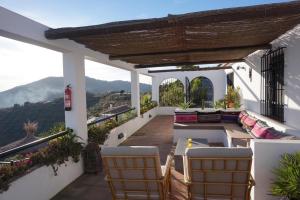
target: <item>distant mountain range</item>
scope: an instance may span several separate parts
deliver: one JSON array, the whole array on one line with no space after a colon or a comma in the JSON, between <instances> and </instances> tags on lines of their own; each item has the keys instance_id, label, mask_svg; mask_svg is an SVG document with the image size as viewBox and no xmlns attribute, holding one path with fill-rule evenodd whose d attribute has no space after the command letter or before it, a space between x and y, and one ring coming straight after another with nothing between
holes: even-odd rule
<instances>
[{"instance_id":1,"label":"distant mountain range","mask_svg":"<svg viewBox=\"0 0 300 200\"><path fill-rule=\"evenodd\" d=\"M50 101L63 96L63 90L64 92L63 83L63 77L48 77L28 84L16 87L6 91L0 92L0 108L4 108L11 107L15 104L19 104L22 105L26 102L30 102L32 103ZM86 86L87 92L97 94L103 94L108 92L125 90L123 91L130 92L130 82L126 81L107 81L99 80L88 77L86 77ZM141 92L151 91L151 86L146 84L141 84Z\"/></svg>"}]
</instances>

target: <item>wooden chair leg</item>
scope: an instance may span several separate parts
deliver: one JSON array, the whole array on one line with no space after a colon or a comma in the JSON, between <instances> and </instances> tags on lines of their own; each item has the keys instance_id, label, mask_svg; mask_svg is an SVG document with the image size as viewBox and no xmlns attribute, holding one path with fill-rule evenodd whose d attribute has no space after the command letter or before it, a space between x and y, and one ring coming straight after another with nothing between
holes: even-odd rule
<instances>
[{"instance_id":1,"label":"wooden chair leg","mask_svg":"<svg viewBox=\"0 0 300 200\"><path fill-rule=\"evenodd\" d=\"M169 171L169 193L173 192L172 191L172 179L171 168Z\"/></svg>"}]
</instances>

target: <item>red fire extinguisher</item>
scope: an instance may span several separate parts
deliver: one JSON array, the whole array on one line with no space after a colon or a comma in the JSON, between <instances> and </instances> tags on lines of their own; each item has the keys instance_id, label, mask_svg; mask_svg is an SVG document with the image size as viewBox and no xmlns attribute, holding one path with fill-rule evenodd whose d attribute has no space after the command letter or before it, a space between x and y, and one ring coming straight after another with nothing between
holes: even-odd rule
<instances>
[{"instance_id":1,"label":"red fire extinguisher","mask_svg":"<svg viewBox=\"0 0 300 200\"><path fill-rule=\"evenodd\" d=\"M65 89L64 100L65 111L70 111L72 108L72 93L70 85L67 85Z\"/></svg>"}]
</instances>

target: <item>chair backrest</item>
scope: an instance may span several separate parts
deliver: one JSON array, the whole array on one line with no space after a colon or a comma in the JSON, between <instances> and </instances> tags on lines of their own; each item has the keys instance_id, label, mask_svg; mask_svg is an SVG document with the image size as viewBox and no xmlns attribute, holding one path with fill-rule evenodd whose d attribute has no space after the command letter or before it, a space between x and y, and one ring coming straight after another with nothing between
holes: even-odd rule
<instances>
[{"instance_id":1,"label":"chair backrest","mask_svg":"<svg viewBox=\"0 0 300 200\"><path fill-rule=\"evenodd\" d=\"M161 180L163 175L162 174L158 148L150 146L146 147L134 146L122 146L120 147L104 147L101 151L103 162L104 167L107 179L114 198L115 199L163 199L163 192Z\"/></svg>"},{"instance_id":2,"label":"chair backrest","mask_svg":"<svg viewBox=\"0 0 300 200\"><path fill-rule=\"evenodd\" d=\"M184 166L185 164L185 176L190 182L190 191L191 199L226 199L243 200L248 199L249 193L250 172L252 160L252 150L249 148L238 148L216 147L201 147L197 148L187 149L185 153Z\"/></svg>"}]
</instances>

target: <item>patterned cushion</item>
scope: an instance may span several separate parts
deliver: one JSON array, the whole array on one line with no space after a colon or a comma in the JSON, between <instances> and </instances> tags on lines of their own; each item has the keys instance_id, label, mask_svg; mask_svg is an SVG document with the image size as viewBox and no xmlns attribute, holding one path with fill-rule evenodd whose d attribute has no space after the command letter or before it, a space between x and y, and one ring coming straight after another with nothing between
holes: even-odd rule
<instances>
[{"instance_id":1,"label":"patterned cushion","mask_svg":"<svg viewBox=\"0 0 300 200\"><path fill-rule=\"evenodd\" d=\"M243 129L244 127L249 134L257 121L257 119L249 115L242 121L243 125Z\"/></svg>"},{"instance_id":2,"label":"patterned cushion","mask_svg":"<svg viewBox=\"0 0 300 200\"><path fill-rule=\"evenodd\" d=\"M238 116L239 118L240 111L222 111L222 121L225 122L232 122L236 123L238 120Z\"/></svg>"},{"instance_id":3,"label":"patterned cushion","mask_svg":"<svg viewBox=\"0 0 300 200\"><path fill-rule=\"evenodd\" d=\"M205 122L220 122L221 120L221 115L220 111L208 112L199 111L198 114L198 122L202 123Z\"/></svg>"},{"instance_id":4,"label":"patterned cushion","mask_svg":"<svg viewBox=\"0 0 300 200\"><path fill-rule=\"evenodd\" d=\"M185 112L178 112L180 113L175 112L174 119L175 122L178 123L193 123L197 122L197 112L189 112L183 113Z\"/></svg>"},{"instance_id":5,"label":"patterned cushion","mask_svg":"<svg viewBox=\"0 0 300 200\"><path fill-rule=\"evenodd\" d=\"M264 122L260 120L257 120L257 121L250 132L251 135L256 138L265 138L266 134L267 134L269 129L271 129L271 127L270 127Z\"/></svg>"},{"instance_id":6,"label":"patterned cushion","mask_svg":"<svg viewBox=\"0 0 300 200\"><path fill-rule=\"evenodd\" d=\"M241 111L238 117L238 124L242 125L242 121L249 115L246 111L242 111L242 113Z\"/></svg>"},{"instance_id":7,"label":"patterned cushion","mask_svg":"<svg viewBox=\"0 0 300 200\"><path fill-rule=\"evenodd\" d=\"M287 136L287 135L282 132L278 131L273 128L272 128L268 129L268 130L264 138L265 139L279 139L284 137Z\"/></svg>"}]
</instances>

